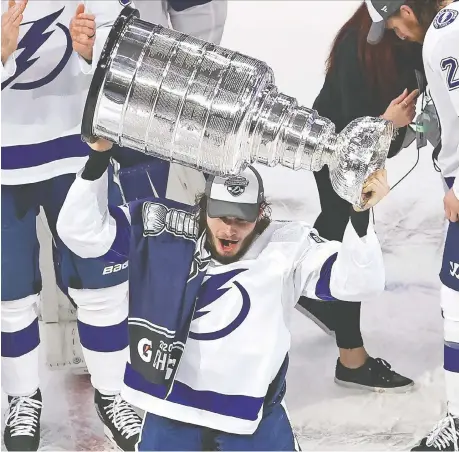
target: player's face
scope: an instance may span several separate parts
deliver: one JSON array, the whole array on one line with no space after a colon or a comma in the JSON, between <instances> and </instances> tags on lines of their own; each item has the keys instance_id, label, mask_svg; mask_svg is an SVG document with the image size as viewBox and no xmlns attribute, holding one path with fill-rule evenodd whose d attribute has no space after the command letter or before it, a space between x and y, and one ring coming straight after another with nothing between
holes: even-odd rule
<instances>
[{"instance_id":1,"label":"player's face","mask_svg":"<svg viewBox=\"0 0 459 452\"><path fill-rule=\"evenodd\" d=\"M245 252L252 242L255 236L255 232L256 222L249 222L236 218L222 217L224 218L211 218L207 215L207 231L211 254L217 260L223 264L228 264L237 261Z\"/></svg>"},{"instance_id":2,"label":"player's face","mask_svg":"<svg viewBox=\"0 0 459 452\"><path fill-rule=\"evenodd\" d=\"M426 32L420 24L411 8L405 5L400 8L400 14L392 17L387 20L386 27L394 32L400 39L419 43L423 43Z\"/></svg>"}]
</instances>

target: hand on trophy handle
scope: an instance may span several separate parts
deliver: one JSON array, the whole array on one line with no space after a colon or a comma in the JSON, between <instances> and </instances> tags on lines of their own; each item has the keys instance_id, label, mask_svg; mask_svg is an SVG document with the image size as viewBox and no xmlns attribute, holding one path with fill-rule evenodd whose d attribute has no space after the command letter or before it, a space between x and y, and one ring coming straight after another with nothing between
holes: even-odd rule
<instances>
[{"instance_id":1,"label":"hand on trophy handle","mask_svg":"<svg viewBox=\"0 0 459 452\"><path fill-rule=\"evenodd\" d=\"M373 173L368 177L363 186L362 197L362 207L357 206L353 206L354 210L358 212L367 210L373 207L378 203L390 192L390 188L387 179L387 169L381 169Z\"/></svg>"},{"instance_id":2,"label":"hand on trophy handle","mask_svg":"<svg viewBox=\"0 0 459 452\"><path fill-rule=\"evenodd\" d=\"M91 148L93 150L97 152L104 152L108 151L112 148L113 144L111 141L102 138L98 138L95 142L91 143L87 143Z\"/></svg>"}]
</instances>

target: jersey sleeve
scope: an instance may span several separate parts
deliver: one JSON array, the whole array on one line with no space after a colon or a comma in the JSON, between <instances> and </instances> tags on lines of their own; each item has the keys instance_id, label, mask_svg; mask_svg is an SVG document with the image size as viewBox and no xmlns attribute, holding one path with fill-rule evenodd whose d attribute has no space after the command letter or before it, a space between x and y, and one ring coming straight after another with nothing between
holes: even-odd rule
<instances>
[{"instance_id":1,"label":"jersey sleeve","mask_svg":"<svg viewBox=\"0 0 459 452\"><path fill-rule=\"evenodd\" d=\"M172 28L178 31L211 43L220 44L225 26L227 14L227 0L168 0L168 10Z\"/></svg>"},{"instance_id":2,"label":"jersey sleeve","mask_svg":"<svg viewBox=\"0 0 459 452\"><path fill-rule=\"evenodd\" d=\"M4 66L2 62L2 66L1 81L2 83L6 80L11 77L15 74L16 70L15 52L12 53L5 63L5 65Z\"/></svg>"},{"instance_id":3,"label":"jersey sleeve","mask_svg":"<svg viewBox=\"0 0 459 452\"><path fill-rule=\"evenodd\" d=\"M385 285L385 270L381 247L370 221L365 237L360 238L349 220L342 242L334 241L326 241L313 232L310 233L304 245L304 251L298 262L295 277L295 299L302 295L311 298L327 301L337 300L348 301L362 301L376 296L383 292Z\"/></svg>"},{"instance_id":4,"label":"jersey sleeve","mask_svg":"<svg viewBox=\"0 0 459 452\"><path fill-rule=\"evenodd\" d=\"M437 42L433 49L429 59L433 70L441 74L442 83L448 92L452 104L458 116L459 116L459 25L450 31L445 37Z\"/></svg>"},{"instance_id":5,"label":"jersey sleeve","mask_svg":"<svg viewBox=\"0 0 459 452\"><path fill-rule=\"evenodd\" d=\"M93 73L96 68L106 40L115 21L123 8L122 2L118 0L84 0L85 12L92 14L94 14L96 23L96 33L92 60L89 64L83 57L79 56L79 62L81 71L87 75Z\"/></svg>"},{"instance_id":6,"label":"jersey sleeve","mask_svg":"<svg viewBox=\"0 0 459 452\"><path fill-rule=\"evenodd\" d=\"M451 28L444 38L438 41L432 49L429 59L432 70L440 74L440 79L448 93L452 105L459 118L459 25L454 24L450 24ZM459 198L459 172L455 177L455 181L453 188L455 195ZM459 21L459 18L455 21ZM459 153L459 147L457 151ZM459 154L457 157L459 159Z\"/></svg>"},{"instance_id":7,"label":"jersey sleeve","mask_svg":"<svg viewBox=\"0 0 459 452\"><path fill-rule=\"evenodd\" d=\"M127 206L108 206L108 174L106 170L102 176L94 181L82 179L80 172L77 176L68 193L59 215L57 223L57 233L66 246L77 255L83 258L101 258L110 262L123 263L128 259L130 239L130 214Z\"/></svg>"}]
</instances>

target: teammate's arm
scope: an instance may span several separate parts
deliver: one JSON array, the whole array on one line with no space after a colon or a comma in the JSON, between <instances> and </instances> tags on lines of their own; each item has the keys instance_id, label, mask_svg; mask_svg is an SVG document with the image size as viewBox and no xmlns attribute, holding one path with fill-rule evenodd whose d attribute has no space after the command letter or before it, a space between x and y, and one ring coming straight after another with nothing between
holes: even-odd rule
<instances>
[{"instance_id":1,"label":"teammate's arm","mask_svg":"<svg viewBox=\"0 0 459 452\"><path fill-rule=\"evenodd\" d=\"M129 253L130 231L130 220L129 209L125 206L108 206L108 168L111 154L110 149L112 144L105 140L99 140L95 143L90 145L93 150L84 168L77 176L68 193L59 215L57 223L57 230L58 234L67 247L80 257L87 258L102 258L111 262L125 262Z\"/></svg>"},{"instance_id":2,"label":"teammate's arm","mask_svg":"<svg viewBox=\"0 0 459 452\"><path fill-rule=\"evenodd\" d=\"M346 228L342 242L324 240L314 234L310 235L303 254L297 267L296 284L301 291L300 295L327 301L331 300L358 301L378 295L385 289L385 271L382 252L379 242L370 221L365 225L364 231L358 217L362 213L351 211L350 220ZM373 207L379 201L386 196L389 191L386 172L382 170L370 177L364 187L364 193L368 194L367 208Z\"/></svg>"},{"instance_id":3,"label":"teammate's arm","mask_svg":"<svg viewBox=\"0 0 459 452\"><path fill-rule=\"evenodd\" d=\"M9 0L6 11L2 12L1 21L1 55L2 71L1 80L2 82L13 76L16 71L16 66L14 53L18 46L19 28L23 18L23 13L27 4L27 0L17 3L13 0Z\"/></svg>"},{"instance_id":4,"label":"teammate's arm","mask_svg":"<svg viewBox=\"0 0 459 452\"><path fill-rule=\"evenodd\" d=\"M172 28L178 31L215 44L220 44L227 16L227 0L168 0L168 10Z\"/></svg>"},{"instance_id":5,"label":"teammate's arm","mask_svg":"<svg viewBox=\"0 0 459 452\"><path fill-rule=\"evenodd\" d=\"M454 24L445 39L439 40L437 44L434 48L430 58L432 67L434 71L439 73L444 87L447 91L453 107L459 118L459 27L453 28ZM445 210L448 210L448 202L449 204L449 210L453 210L450 221L458 221L459 217L459 172L455 177L455 182L451 191L445 198ZM459 160L459 146L457 150ZM455 199L450 195L455 194Z\"/></svg>"}]
</instances>

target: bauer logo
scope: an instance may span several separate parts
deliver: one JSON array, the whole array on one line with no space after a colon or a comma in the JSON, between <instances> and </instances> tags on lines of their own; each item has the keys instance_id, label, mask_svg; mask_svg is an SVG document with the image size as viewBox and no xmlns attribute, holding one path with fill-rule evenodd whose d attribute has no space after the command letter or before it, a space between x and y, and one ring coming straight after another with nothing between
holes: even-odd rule
<instances>
[{"instance_id":1,"label":"bauer logo","mask_svg":"<svg viewBox=\"0 0 459 452\"><path fill-rule=\"evenodd\" d=\"M434 26L436 29L440 29L445 27L449 25L455 21L458 15L458 11L450 9L444 9L439 12L435 18L434 22Z\"/></svg>"},{"instance_id":2,"label":"bauer logo","mask_svg":"<svg viewBox=\"0 0 459 452\"><path fill-rule=\"evenodd\" d=\"M103 275L105 275L118 272L127 268L128 266L128 262L126 262L122 264L117 264L105 267L103 271Z\"/></svg>"}]
</instances>

